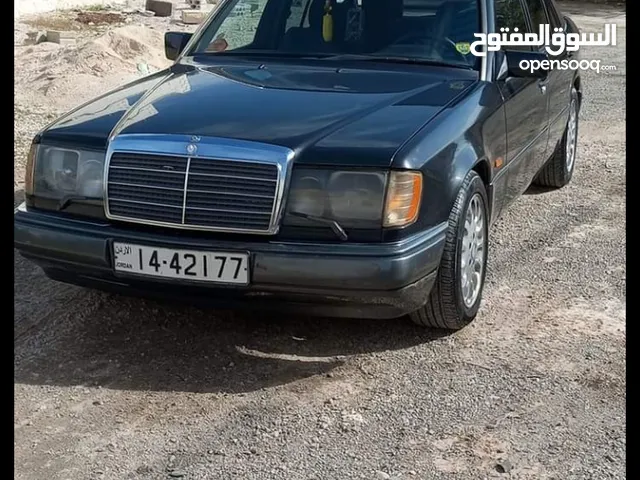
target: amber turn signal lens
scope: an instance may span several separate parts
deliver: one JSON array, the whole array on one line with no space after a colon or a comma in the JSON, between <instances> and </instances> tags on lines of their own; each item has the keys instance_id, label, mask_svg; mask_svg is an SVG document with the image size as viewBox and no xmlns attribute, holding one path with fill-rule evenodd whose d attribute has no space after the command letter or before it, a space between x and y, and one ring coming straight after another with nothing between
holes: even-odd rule
<instances>
[{"instance_id":1,"label":"amber turn signal lens","mask_svg":"<svg viewBox=\"0 0 640 480\"><path fill-rule=\"evenodd\" d=\"M390 175L385 207L383 223L383 227L397 227L409 225L417 219L422 195L422 186L423 178L421 172L405 171L393 171Z\"/></svg>"},{"instance_id":2,"label":"amber turn signal lens","mask_svg":"<svg viewBox=\"0 0 640 480\"><path fill-rule=\"evenodd\" d=\"M32 144L29 152L26 165L25 178L24 190L26 195L34 195L34 171L35 167L38 148L38 144Z\"/></svg>"}]
</instances>

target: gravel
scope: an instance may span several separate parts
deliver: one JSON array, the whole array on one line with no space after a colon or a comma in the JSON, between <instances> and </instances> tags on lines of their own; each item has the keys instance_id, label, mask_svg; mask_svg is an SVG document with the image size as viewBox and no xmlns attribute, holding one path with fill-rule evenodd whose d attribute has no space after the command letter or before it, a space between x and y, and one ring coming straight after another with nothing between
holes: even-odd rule
<instances>
[{"instance_id":1,"label":"gravel","mask_svg":"<svg viewBox=\"0 0 640 480\"><path fill-rule=\"evenodd\" d=\"M105 294L52 282L27 260L15 258L15 415L15 479L323 479L591 479L626 478L626 348L625 163L625 12L614 7L570 4L576 22L587 31L601 31L603 21L618 23L618 47L585 47L584 56L618 66L616 72L583 73L585 100L581 116L577 169L572 184L555 192L531 191L516 202L493 228L485 301L476 322L456 334L446 335L412 326L408 321L334 320L216 311ZM30 68L16 46L16 169L19 173L30 136L61 111L58 101L45 102L19 75ZM78 97L91 97L95 92L77 88ZM14 189L16 202L23 187L18 179ZM132 75L140 75L132 62Z\"/></svg>"}]
</instances>

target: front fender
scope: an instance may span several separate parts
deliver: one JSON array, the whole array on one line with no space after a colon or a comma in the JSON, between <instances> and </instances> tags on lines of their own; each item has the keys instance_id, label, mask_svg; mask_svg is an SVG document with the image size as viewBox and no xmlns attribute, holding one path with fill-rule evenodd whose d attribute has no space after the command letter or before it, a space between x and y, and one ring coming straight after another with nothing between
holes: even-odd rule
<instances>
[{"instance_id":1,"label":"front fender","mask_svg":"<svg viewBox=\"0 0 640 480\"><path fill-rule=\"evenodd\" d=\"M492 204L490 187L495 170L493 166L496 159L505 157L506 151L506 128L504 110L501 94L494 84L486 82L480 82L477 87L456 104L452 105L443 111L400 149L395 156L391 167L401 169L420 169L424 176L424 185L419 224L423 229L446 222L465 177L471 169L475 169L483 179Z\"/></svg>"}]
</instances>

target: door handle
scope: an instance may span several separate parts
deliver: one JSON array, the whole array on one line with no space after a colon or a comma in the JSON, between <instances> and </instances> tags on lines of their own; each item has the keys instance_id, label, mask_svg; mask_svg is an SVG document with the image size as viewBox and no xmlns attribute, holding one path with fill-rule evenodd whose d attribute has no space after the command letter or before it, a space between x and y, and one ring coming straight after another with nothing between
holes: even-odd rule
<instances>
[{"instance_id":1,"label":"door handle","mask_svg":"<svg viewBox=\"0 0 640 480\"><path fill-rule=\"evenodd\" d=\"M542 95L545 95L547 91L548 82L548 78L546 79L540 80L538 83L538 87Z\"/></svg>"}]
</instances>

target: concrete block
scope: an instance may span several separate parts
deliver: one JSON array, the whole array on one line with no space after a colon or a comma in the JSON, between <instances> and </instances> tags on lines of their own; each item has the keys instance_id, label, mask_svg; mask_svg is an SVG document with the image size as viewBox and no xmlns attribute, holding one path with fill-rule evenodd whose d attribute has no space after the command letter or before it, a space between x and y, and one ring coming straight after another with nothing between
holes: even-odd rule
<instances>
[{"instance_id":1,"label":"concrete block","mask_svg":"<svg viewBox=\"0 0 640 480\"><path fill-rule=\"evenodd\" d=\"M144 9L155 12L156 17L172 17L174 4L170 1L158 0L146 0L146 5Z\"/></svg>"},{"instance_id":2,"label":"concrete block","mask_svg":"<svg viewBox=\"0 0 640 480\"><path fill-rule=\"evenodd\" d=\"M66 45L75 44L76 36L74 32L60 31L53 30L49 30L46 34L46 38L48 42L57 43L62 45Z\"/></svg>"},{"instance_id":3,"label":"concrete block","mask_svg":"<svg viewBox=\"0 0 640 480\"><path fill-rule=\"evenodd\" d=\"M182 10L182 22L186 24L199 24L203 22L207 16L209 12L202 10Z\"/></svg>"}]
</instances>

